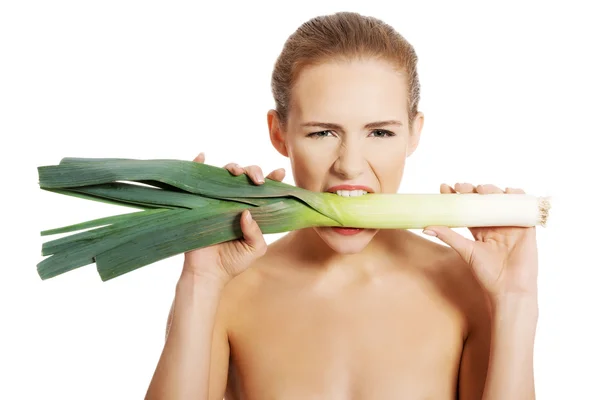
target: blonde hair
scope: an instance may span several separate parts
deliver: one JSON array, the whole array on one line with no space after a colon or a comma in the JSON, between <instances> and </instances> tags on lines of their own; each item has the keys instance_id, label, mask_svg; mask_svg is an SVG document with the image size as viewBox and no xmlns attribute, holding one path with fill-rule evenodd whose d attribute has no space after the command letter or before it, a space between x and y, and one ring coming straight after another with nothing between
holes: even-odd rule
<instances>
[{"instance_id":1,"label":"blonde hair","mask_svg":"<svg viewBox=\"0 0 600 400\"><path fill-rule=\"evenodd\" d=\"M284 125L286 124L290 107L292 87L303 67L334 60L348 60L364 58L374 58L388 61L406 75L408 90L408 102L409 128L412 128L412 123L418 111L418 105L420 98L420 85L416 66L418 59L413 46L391 26L376 18L352 12L339 12L334 14L315 17L302 24L287 40L275 64L272 76L271 86L277 112Z\"/></svg>"}]
</instances>

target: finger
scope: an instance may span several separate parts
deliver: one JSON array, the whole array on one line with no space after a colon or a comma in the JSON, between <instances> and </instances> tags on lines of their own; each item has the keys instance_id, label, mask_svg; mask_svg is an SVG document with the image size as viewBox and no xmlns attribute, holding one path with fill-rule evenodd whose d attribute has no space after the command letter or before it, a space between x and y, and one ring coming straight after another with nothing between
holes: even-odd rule
<instances>
[{"instance_id":1,"label":"finger","mask_svg":"<svg viewBox=\"0 0 600 400\"><path fill-rule=\"evenodd\" d=\"M193 161L196 162L200 163L204 163L205 161L205 154L202 152L195 157Z\"/></svg>"},{"instance_id":2,"label":"finger","mask_svg":"<svg viewBox=\"0 0 600 400\"><path fill-rule=\"evenodd\" d=\"M253 165L251 166L245 167L244 169L246 173L251 179L255 184L260 184L264 183L264 178L262 170L259 166Z\"/></svg>"},{"instance_id":3,"label":"finger","mask_svg":"<svg viewBox=\"0 0 600 400\"><path fill-rule=\"evenodd\" d=\"M285 170L284 168L280 168L273 171L265 177L268 179L276 180L281 182L284 179L285 175Z\"/></svg>"},{"instance_id":4,"label":"finger","mask_svg":"<svg viewBox=\"0 0 600 400\"><path fill-rule=\"evenodd\" d=\"M456 191L451 186L444 183L440 185L440 193L445 194L456 193Z\"/></svg>"},{"instance_id":5,"label":"finger","mask_svg":"<svg viewBox=\"0 0 600 400\"><path fill-rule=\"evenodd\" d=\"M476 193L475 187L472 184L468 183L456 183L454 187L457 193Z\"/></svg>"},{"instance_id":6,"label":"finger","mask_svg":"<svg viewBox=\"0 0 600 400\"><path fill-rule=\"evenodd\" d=\"M471 262L474 242L466 238L448 227L440 226L433 226L427 227L423 230L425 234L436 237L451 247L471 266Z\"/></svg>"},{"instance_id":7,"label":"finger","mask_svg":"<svg viewBox=\"0 0 600 400\"><path fill-rule=\"evenodd\" d=\"M253 219L251 214L249 210L244 210L242 214L241 222L240 222L244 240L245 242L252 250L260 255L265 254L267 246L263 235L257 222Z\"/></svg>"},{"instance_id":8,"label":"finger","mask_svg":"<svg viewBox=\"0 0 600 400\"><path fill-rule=\"evenodd\" d=\"M495 194L505 193L500 188L494 185L490 184L486 184L482 185L477 185L476 189L477 193L482 194L492 194L497 193Z\"/></svg>"},{"instance_id":9,"label":"finger","mask_svg":"<svg viewBox=\"0 0 600 400\"><path fill-rule=\"evenodd\" d=\"M505 189L505 193L510 194L525 194L525 192L523 189L517 188L512 188L508 187Z\"/></svg>"},{"instance_id":10,"label":"finger","mask_svg":"<svg viewBox=\"0 0 600 400\"><path fill-rule=\"evenodd\" d=\"M235 163L230 163L226 165L223 168L227 169L229 172L236 176L243 174L245 172L244 170L239 164Z\"/></svg>"}]
</instances>

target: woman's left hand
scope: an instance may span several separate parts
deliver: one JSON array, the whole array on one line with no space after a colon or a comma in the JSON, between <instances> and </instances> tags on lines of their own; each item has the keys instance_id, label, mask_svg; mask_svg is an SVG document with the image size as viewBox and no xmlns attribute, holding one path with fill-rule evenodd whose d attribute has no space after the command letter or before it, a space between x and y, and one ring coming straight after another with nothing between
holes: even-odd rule
<instances>
[{"instance_id":1,"label":"woman's left hand","mask_svg":"<svg viewBox=\"0 0 600 400\"><path fill-rule=\"evenodd\" d=\"M498 298L510 294L529 296L537 294L538 258L535 227L483 227L469 228L475 240L471 240L447 227L441 226L429 226L423 232L435 236L453 248L473 270L479 280L490 296ZM468 183L456 184L454 188L444 184L439 189L442 194L457 193L478 193L482 195L495 193L518 194L524 194L524 190L508 188L504 191L496 186L490 184L474 186Z\"/></svg>"}]
</instances>

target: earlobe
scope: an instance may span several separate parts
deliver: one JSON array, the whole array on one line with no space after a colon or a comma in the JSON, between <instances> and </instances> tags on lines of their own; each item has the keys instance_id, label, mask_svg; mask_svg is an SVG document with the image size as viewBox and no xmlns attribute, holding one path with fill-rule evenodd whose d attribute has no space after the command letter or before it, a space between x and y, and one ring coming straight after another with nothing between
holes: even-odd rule
<instances>
[{"instance_id":1,"label":"earlobe","mask_svg":"<svg viewBox=\"0 0 600 400\"><path fill-rule=\"evenodd\" d=\"M277 111L275 110L270 110L267 114L267 119L270 138L272 144L279 153L288 158L288 153L283 131L281 128L281 120Z\"/></svg>"}]
</instances>

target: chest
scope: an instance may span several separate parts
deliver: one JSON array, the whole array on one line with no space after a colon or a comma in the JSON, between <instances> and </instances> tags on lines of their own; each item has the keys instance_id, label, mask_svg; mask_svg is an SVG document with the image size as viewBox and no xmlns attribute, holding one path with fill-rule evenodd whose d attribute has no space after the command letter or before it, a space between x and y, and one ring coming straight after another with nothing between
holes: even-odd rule
<instances>
[{"instance_id":1,"label":"chest","mask_svg":"<svg viewBox=\"0 0 600 400\"><path fill-rule=\"evenodd\" d=\"M426 398L423 392L432 391L432 398L444 398L439 391L453 393L462 348L464 327L461 315L452 304L437 294L422 290L407 290L400 292L373 289L369 291L355 291L336 296L315 296L292 291L274 296L258 296L240 307L236 321L230 333L230 341L233 370L246 393L284 393L289 397L293 392L310 399L316 392L328 398L373 398L376 392L381 396L404 393L410 398Z\"/></svg>"}]
</instances>

